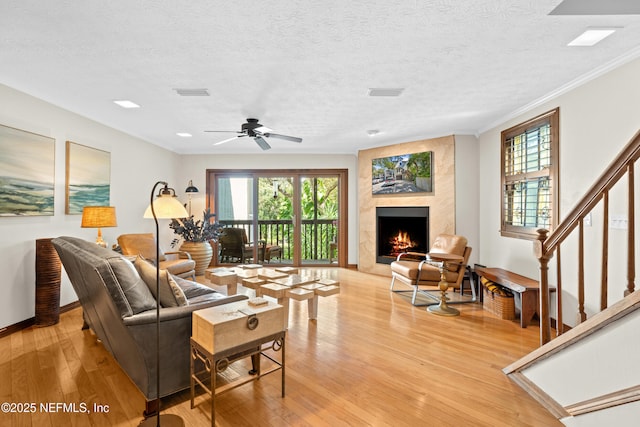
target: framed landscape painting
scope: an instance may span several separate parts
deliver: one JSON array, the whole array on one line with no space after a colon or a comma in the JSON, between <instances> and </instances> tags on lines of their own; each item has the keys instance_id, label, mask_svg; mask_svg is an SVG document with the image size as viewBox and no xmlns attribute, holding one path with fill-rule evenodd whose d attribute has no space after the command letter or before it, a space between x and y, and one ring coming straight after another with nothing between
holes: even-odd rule
<instances>
[{"instance_id":1,"label":"framed landscape painting","mask_svg":"<svg viewBox=\"0 0 640 427\"><path fill-rule=\"evenodd\" d=\"M66 141L66 205L65 210L66 214L82 214L83 206L110 206L110 153L90 147L68 141Z\"/></svg>"},{"instance_id":2,"label":"framed landscape painting","mask_svg":"<svg viewBox=\"0 0 640 427\"><path fill-rule=\"evenodd\" d=\"M54 216L55 147L55 139L9 127L0 125L0 216Z\"/></svg>"},{"instance_id":3,"label":"framed landscape painting","mask_svg":"<svg viewBox=\"0 0 640 427\"><path fill-rule=\"evenodd\" d=\"M375 195L381 194L404 193L429 192L433 192L432 166L433 157L433 151L424 152L372 159L372 193Z\"/></svg>"}]
</instances>

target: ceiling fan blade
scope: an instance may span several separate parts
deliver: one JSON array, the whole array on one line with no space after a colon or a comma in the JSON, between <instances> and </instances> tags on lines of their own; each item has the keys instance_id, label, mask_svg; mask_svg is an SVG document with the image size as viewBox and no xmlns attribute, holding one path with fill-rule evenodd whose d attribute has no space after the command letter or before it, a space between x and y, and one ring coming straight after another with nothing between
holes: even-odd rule
<instances>
[{"instance_id":1,"label":"ceiling fan blade","mask_svg":"<svg viewBox=\"0 0 640 427\"><path fill-rule=\"evenodd\" d=\"M300 143L302 142L302 138L285 135L278 134L274 133L264 133L263 135L267 137L270 137L277 138L294 142Z\"/></svg>"},{"instance_id":2,"label":"ceiling fan blade","mask_svg":"<svg viewBox=\"0 0 640 427\"><path fill-rule=\"evenodd\" d=\"M254 129L254 132L261 134L264 134L269 133L273 130L265 126L261 126Z\"/></svg>"},{"instance_id":3,"label":"ceiling fan blade","mask_svg":"<svg viewBox=\"0 0 640 427\"><path fill-rule=\"evenodd\" d=\"M255 142L264 150L268 150L272 147L266 142L266 140L260 136L255 136L257 137L254 137Z\"/></svg>"},{"instance_id":4,"label":"ceiling fan blade","mask_svg":"<svg viewBox=\"0 0 640 427\"><path fill-rule=\"evenodd\" d=\"M229 142L238 138L240 138L247 135L239 135L231 138L226 139L215 143L212 145L219 145L223 144L227 142Z\"/></svg>"}]
</instances>

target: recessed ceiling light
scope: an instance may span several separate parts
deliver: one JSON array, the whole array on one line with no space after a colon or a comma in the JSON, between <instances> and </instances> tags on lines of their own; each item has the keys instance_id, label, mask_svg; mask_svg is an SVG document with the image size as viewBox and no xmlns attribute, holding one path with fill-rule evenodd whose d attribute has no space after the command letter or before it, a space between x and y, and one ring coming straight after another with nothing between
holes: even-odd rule
<instances>
[{"instance_id":1,"label":"recessed ceiling light","mask_svg":"<svg viewBox=\"0 0 640 427\"><path fill-rule=\"evenodd\" d=\"M131 109L132 108L139 108L141 107L137 104L129 100L114 100L113 102L123 108Z\"/></svg>"},{"instance_id":2,"label":"recessed ceiling light","mask_svg":"<svg viewBox=\"0 0 640 427\"><path fill-rule=\"evenodd\" d=\"M192 134L185 132L177 132L176 135L182 137L189 138L187 137L192 137Z\"/></svg>"},{"instance_id":3,"label":"recessed ceiling light","mask_svg":"<svg viewBox=\"0 0 640 427\"><path fill-rule=\"evenodd\" d=\"M369 96L384 96L397 97L403 92L404 88L369 88L369 93L368 91Z\"/></svg>"},{"instance_id":4,"label":"recessed ceiling light","mask_svg":"<svg viewBox=\"0 0 640 427\"><path fill-rule=\"evenodd\" d=\"M378 135L380 132L380 131L376 129L371 129L373 130L367 130L367 134L371 137Z\"/></svg>"},{"instance_id":5,"label":"recessed ceiling light","mask_svg":"<svg viewBox=\"0 0 640 427\"><path fill-rule=\"evenodd\" d=\"M608 27L610 28L589 28L579 36L568 44L568 46L592 46L596 44L612 34L620 27L616 28Z\"/></svg>"}]
</instances>

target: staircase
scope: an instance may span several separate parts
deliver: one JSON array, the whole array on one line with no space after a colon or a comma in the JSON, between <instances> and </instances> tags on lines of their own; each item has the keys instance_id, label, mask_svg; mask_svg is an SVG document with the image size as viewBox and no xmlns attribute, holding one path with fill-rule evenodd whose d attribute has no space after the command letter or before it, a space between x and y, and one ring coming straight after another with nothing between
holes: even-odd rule
<instances>
[{"instance_id":1,"label":"staircase","mask_svg":"<svg viewBox=\"0 0 640 427\"><path fill-rule=\"evenodd\" d=\"M634 166L640 157L640 130L631 140L576 206L552 233L541 229L533 250L540 263L540 335L541 347L503 370L507 375L541 403L567 426L636 425L640 411L640 341L637 337L640 323L640 292L635 292L635 200L640 194L636 194ZM611 272L619 275L622 269L626 277L626 288L610 286L619 281L610 281ZM563 319L565 313L575 314L577 325L571 329L565 326ZM550 276L557 289L555 306L550 306ZM556 336L552 338L551 311L555 311ZM592 212L603 219L600 224L591 224ZM612 219L623 223L620 229L611 230ZM585 273L599 268L599 277L588 274L585 281ZM626 215L610 215L610 210L619 212L622 205ZM561 248L571 255L571 259L562 259ZM567 304L563 302L563 296L577 296ZM563 282L572 287L569 293L563 291ZM620 252L626 252L626 260L620 261ZM616 248L615 256L610 257L611 248ZM617 301L609 306L610 299Z\"/></svg>"}]
</instances>

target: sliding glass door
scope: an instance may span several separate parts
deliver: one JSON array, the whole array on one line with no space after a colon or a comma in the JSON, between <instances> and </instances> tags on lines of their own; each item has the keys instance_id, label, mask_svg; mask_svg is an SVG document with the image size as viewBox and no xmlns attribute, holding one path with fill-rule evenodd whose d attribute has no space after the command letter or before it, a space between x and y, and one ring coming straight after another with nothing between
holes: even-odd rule
<instances>
[{"instance_id":1,"label":"sliding glass door","mask_svg":"<svg viewBox=\"0 0 640 427\"><path fill-rule=\"evenodd\" d=\"M216 258L218 264L246 263L303 265L346 265L346 230L340 229L340 224L346 224L346 170L268 171L233 171L209 170L207 182L208 204L217 215L217 220L226 227L243 228L247 237L243 249L245 255L230 257L224 247L232 244L221 239Z\"/></svg>"},{"instance_id":2,"label":"sliding glass door","mask_svg":"<svg viewBox=\"0 0 640 427\"><path fill-rule=\"evenodd\" d=\"M337 263L337 232L339 213L338 184L339 180L337 176L317 176L311 175L300 177L300 197L301 233L300 231L301 259L302 263Z\"/></svg>"},{"instance_id":3,"label":"sliding glass door","mask_svg":"<svg viewBox=\"0 0 640 427\"><path fill-rule=\"evenodd\" d=\"M265 256L261 263L270 263L293 264L295 260L295 248L296 244L294 202L294 178L290 176L258 176L257 215L257 222L259 233L258 237L264 244Z\"/></svg>"}]
</instances>

